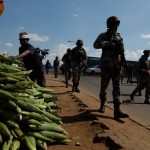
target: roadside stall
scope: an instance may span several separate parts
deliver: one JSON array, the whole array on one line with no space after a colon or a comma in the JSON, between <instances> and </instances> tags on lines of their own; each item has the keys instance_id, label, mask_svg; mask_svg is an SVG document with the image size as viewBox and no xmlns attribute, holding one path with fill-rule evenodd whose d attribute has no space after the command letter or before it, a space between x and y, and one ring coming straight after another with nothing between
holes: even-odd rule
<instances>
[{"instance_id":1,"label":"roadside stall","mask_svg":"<svg viewBox=\"0 0 150 150\"><path fill-rule=\"evenodd\" d=\"M53 90L43 87L41 87L34 82L30 80L28 76L32 70L28 71L25 70L24 65L21 61L17 60L13 60L12 58L2 54L0 54L0 149L5 150L14 150L18 149L23 150L31 150L42 149L46 150L49 145L53 144L69 144L70 140L67 133L63 128L61 119L58 115L58 110L57 106L55 102L56 98Z\"/></svg>"}]
</instances>

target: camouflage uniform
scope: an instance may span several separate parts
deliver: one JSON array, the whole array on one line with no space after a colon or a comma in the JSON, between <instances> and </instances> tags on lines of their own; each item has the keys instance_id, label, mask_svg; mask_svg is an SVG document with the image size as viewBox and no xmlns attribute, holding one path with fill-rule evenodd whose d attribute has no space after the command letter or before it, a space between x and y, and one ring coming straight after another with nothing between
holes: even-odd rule
<instances>
[{"instance_id":1,"label":"camouflage uniform","mask_svg":"<svg viewBox=\"0 0 150 150\"><path fill-rule=\"evenodd\" d=\"M57 78L59 67L60 62L59 61L57 55L53 63L54 71L55 78Z\"/></svg>"},{"instance_id":2,"label":"camouflage uniform","mask_svg":"<svg viewBox=\"0 0 150 150\"><path fill-rule=\"evenodd\" d=\"M72 49L71 54L71 58L72 74L73 75L72 78L73 86L72 91L79 92L80 92L79 88L78 87L80 79L80 74L81 76L82 69L85 64L87 60L87 55L85 49L81 46L83 46L83 41L81 40L77 40L76 44L77 46Z\"/></svg>"},{"instance_id":3,"label":"camouflage uniform","mask_svg":"<svg viewBox=\"0 0 150 150\"><path fill-rule=\"evenodd\" d=\"M67 49L67 53L64 54L62 58L62 60L64 64L65 80L66 86L67 88L68 86L68 82L70 79L72 75L72 70L70 57L71 49Z\"/></svg>"},{"instance_id":4,"label":"camouflage uniform","mask_svg":"<svg viewBox=\"0 0 150 150\"><path fill-rule=\"evenodd\" d=\"M133 69L134 69L132 65L127 67L129 68L128 69L127 72L128 70L127 75L128 75L127 80L127 85L128 83L128 82L132 84L133 80L132 82L133 78Z\"/></svg>"},{"instance_id":5,"label":"camouflage uniform","mask_svg":"<svg viewBox=\"0 0 150 150\"><path fill-rule=\"evenodd\" d=\"M144 103L149 104L150 102L149 103L150 89L150 75L148 71L149 71L149 59L148 61L149 53L150 53L149 50L144 50L144 55L142 55L138 62L138 67L137 67L139 82L138 86L135 88L130 96L131 100L134 100L134 95L138 92L144 89L145 87L145 99Z\"/></svg>"},{"instance_id":6,"label":"camouflage uniform","mask_svg":"<svg viewBox=\"0 0 150 150\"><path fill-rule=\"evenodd\" d=\"M113 89L113 94L114 112L114 116L116 119L120 118L124 118L128 117L128 115L121 112L120 109L120 105L122 102L120 99L120 84L121 66L123 66L126 70L126 64L124 54L124 47L123 40L119 33L117 33L117 29L119 25L120 22L118 18L114 16L107 18L107 24L108 30L105 32L100 34L95 41L93 45L95 49L102 49L101 62L100 61L101 75L101 87L99 97L100 95L101 105L99 111L103 113L104 111L105 113L105 101L107 100L106 96L107 94L107 90L110 80L111 79L112 79Z\"/></svg>"}]
</instances>

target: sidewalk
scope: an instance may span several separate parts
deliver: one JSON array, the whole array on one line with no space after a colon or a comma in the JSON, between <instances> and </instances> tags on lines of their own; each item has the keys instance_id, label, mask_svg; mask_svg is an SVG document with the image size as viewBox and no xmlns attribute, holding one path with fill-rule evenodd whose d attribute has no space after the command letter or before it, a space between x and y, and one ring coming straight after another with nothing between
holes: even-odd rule
<instances>
[{"instance_id":1,"label":"sidewalk","mask_svg":"<svg viewBox=\"0 0 150 150\"><path fill-rule=\"evenodd\" d=\"M64 122L64 126L69 133L69 134L73 139L71 143L68 146L64 147L64 150L69 150L69 149L74 150L78 149L85 150L99 150L99 149L103 150L107 149L116 150L120 149L129 150L150 150L150 131L144 127L129 119L123 119L119 121L115 121L113 118L113 109L106 107L106 113L102 114L97 111L99 107L99 102L95 99L86 93L80 92L82 93L76 93L71 91L71 85L69 88L65 88L65 84L62 80L58 78L54 78L52 74L46 75L47 88L53 89L57 95L58 101L57 99L58 106L62 109L59 115L63 117ZM61 146L53 146L53 150L61 149L63 150ZM79 142L83 145L79 148L74 146L78 143L75 142ZM81 135L82 139L80 139L78 135L78 131L85 134ZM91 123L98 124L95 128L91 127ZM96 137L98 144L100 145L95 145L93 142ZM88 126L89 128L88 132L93 135L86 136ZM88 120L85 120L85 116L82 115L88 115ZM78 114L74 114L74 109ZM84 140L90 137L90 140ZM94 146L94 148L91 147ZM73 119L78 119L76 120Z\"/></svg>"}]
</instances>

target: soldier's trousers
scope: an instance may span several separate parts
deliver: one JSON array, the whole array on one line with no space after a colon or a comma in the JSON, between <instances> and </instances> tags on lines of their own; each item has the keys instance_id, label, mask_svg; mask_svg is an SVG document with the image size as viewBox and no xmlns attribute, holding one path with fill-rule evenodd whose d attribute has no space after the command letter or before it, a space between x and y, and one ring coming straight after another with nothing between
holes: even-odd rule
<instances>
[{"instance_id":1,"label":"soldier's trousers","mask_svg":"<svg viewBox=\"0 0 150 150\"><path fill-rule=\"evenodd\" d=\"M70 79L72 75L72 71L70 66L65 66L64 71L65 71L64 75L65 73L65 81L67 84Z\"/></svg>"},{"instance_id":2,"label":"soldier's trousers","mask_svg":"<svg viewBox=\"0 0 150 150\"><path fill-rule=\"evenodd\" d=\"M82 67L79 65L74 65L73 63L72 68L72 77L73 87L78 87L80 79L80 76L82 71Z\"/></svg>"},{"instance_id":3,"label":"soldier's trousers","mask_svg":"<svg viewBox=\"0 0 150 150\"><path fill-rule=\"evenodd\" d=\"M58 75L58 70L59 68L58 67L54 67L54 75Z\"/></svg>"},{"instance_id":4,"label":"soldier's trousers","mask_svg":"<svg viewBox=\"0 0 150 150\"><path fill-rule=\"evenodd\" d=\"M137 87L133 90L132 94L134 95L138 92L143 90L145 87L145 99L148 100L150 96L150 79L142 79L144 80L140 82Z\"/></svg>"},{"instance_id":5,"label":"soldier's trousers","mask_svg":"<svg viewBox=\"0 0 150 150\"><path fill-rule=\"evenodd\" d=\"M100 95L101 104L105 104L105 102L107 99L106 94L107 96L107 89L110 81L112 78L112 82L113 90L112 92L113 96L113 103L116 104L120 104L123 102L120 99L120 76L121 70L118 68L111 69L109 68L101 68L101 85L100 92L99 97Z\"/></svg>"}]
</instances>

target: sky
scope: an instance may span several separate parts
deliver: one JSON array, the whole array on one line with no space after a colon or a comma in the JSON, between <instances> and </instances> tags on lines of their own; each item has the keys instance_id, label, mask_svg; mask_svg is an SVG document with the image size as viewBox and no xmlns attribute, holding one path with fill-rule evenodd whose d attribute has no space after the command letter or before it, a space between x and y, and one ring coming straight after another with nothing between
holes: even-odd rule
<instances>
[{"instance_id":1,"label":"sky","mask_svg":"<svg viewBox=\"0 0 150 150\"><path fill-rule=\"evenodd\" d=\"M27 32L30 37L29 43L33 45L35 48L38 47L43 50L44 49L48 49L51 51L49 53L43 61L44 64L48 58L52 64L56 56L58 56L60 61L62 57L66 52L67 48L72 48L76 46L75 44L78 39L82 39L84 43L84 47L86 51L88 56L99 57L101 56L101 49L94 49L93 44L99 34L107 30L106 23L107 18L111 16L117 16L120 20L120 25L118 31L121 35L124 41L125 51L125 56L127 60L137 61L143 53L143 50L150 49L150 0L4 0L4 11L0 18L0 52L8 55L9 56L14 56L18 55L18 50L20 46L19 39L19 32Z\"/></svg>"}]
</instances>

